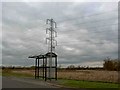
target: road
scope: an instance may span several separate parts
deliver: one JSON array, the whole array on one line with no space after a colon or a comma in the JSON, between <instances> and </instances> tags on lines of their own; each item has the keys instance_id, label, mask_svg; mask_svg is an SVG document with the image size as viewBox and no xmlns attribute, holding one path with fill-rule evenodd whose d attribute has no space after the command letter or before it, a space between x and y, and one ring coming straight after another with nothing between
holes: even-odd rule
<instances>
[{"instance_id":1,"label":"road","mask_svg":"<svg viewBox=\"0 0 120 90\"><path fill-rule=\"evenodd\" d=\"M37 80L33 79L25 78L17 78L13 77L15 78L11 77L2 77L2 88L58 88L60 87L54 86L44 81Z\"/></svg>"},{"instance_id":2,"label":"road","mask_svg":"<svg viewBox=\"0 0 120 90\"><path fill-rule=\"evenodd\" d=\"M64 88L58 85L55 85L55 82L53 83L43 81L43 80L31 78L21 78L9 77L0 77L1 78L2 78L2 90L45 90L43 89L48 90L89 90L87 89L76 89L74 88L75 89L71 88Z\"/></svg>"}]
</instances>

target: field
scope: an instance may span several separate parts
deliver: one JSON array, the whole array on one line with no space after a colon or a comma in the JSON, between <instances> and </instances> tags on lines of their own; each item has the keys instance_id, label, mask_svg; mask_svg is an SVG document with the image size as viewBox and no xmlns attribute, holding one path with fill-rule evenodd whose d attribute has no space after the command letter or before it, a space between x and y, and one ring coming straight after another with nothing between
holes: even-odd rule
<instances>
[{"instance_id":1,"label":"field","mask_svg":"<svg viewBox=\"0 0 120 90\"><path fill-rule=\"evenodd\" d=\"M80 80L95 81L110 82L115 82L113 83L118 82L118 72L116 71L107 71L99 70L101 71L95 70L78 70L76 71L64 71L58 72L58 78L71 79L76 80Z\"/></svg>"},{"instance_id":2,"label":"field","mask_svg":"<svg viewBox=\"0 0 120 90\"><path fill-rule=\"evenodd\" d=\"M95 70L75 70L77 71L73 70L75 71L69 70L61 70L63 71L58 71L58 78L59 84L61 84L65 86L71 87L86 88L84 87L89 88L108 88L106 87L111 88L117 88L118 86L118 72L116 71L111 71ZM15 70L8 69L1 71L3 72L2 75L5 76L9 76L24 77L32 77L33 79L34 75L34 70Z\"/></svg>"},{"instance_id":3,"label":"field","mask_svg":"<svg viewBox=\"0 0 120 90\"><path fill-rule=\"evenodd\" d=\"M118 81L118 72L116 71L107 71L99 70L101 71L95 70L75 70L77 71L71 70L64 70L62 71L58 71L58 78L62 79L66 79L79 80L95 81L110 82L117 83ZM33 76L34 76L34 70L12 70L12 72L20 74L27 74Z\"/></svg>"}]
</instances>

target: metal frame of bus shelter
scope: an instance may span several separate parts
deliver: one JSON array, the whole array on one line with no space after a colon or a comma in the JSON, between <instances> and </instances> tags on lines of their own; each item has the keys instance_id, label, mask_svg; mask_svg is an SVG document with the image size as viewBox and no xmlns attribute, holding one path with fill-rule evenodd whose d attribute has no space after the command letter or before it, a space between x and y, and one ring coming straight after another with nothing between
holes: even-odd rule
<instances>
[{"instance_id":1,"label":"metal frame of bus shelter","mask_svg":"<svg viewBox=\"0 0 120 90\"><path fill-rule=\"evenodd\" d=\"M41 77L39 78L43 78L46 82L47 79L52 80L50 79L56 79L57 81L57 55L54 53L52 53L52 58L55 58L54 61L55 59L54 66L50 67L48 64L48 61L51 56L51 53L49 52L43 55L42 54L40 55L29 56L28 58L35 58L35 79ZM48 75L48 71L50 73L48 70L48 68L54 68L55 70L54 75L56 76L54 78L52 77L48 77L47 73ZM40 75L40 69L42 71L42 75ZM42 60L42 63L39 62L39 60ZM42 66L40 66L41 63Z\"/></svg>"}]
</instances>

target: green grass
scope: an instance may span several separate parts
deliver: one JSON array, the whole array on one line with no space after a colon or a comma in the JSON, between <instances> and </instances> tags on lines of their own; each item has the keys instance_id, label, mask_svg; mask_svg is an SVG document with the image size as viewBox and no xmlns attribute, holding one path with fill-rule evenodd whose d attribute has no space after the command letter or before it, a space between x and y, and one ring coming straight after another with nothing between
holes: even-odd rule
<instances>
[{"instance_id":1,"label":"green grass","mask_svg":"<svg viewBox=\"0 0 120 90\"><path fill-rule=\"evenodd\" d=\"M118 88L118 84L113 83L109 83L97 82L85 81L71 80L62 80L61 78L60 83L60 84L68 87L77 88Z\"/></svg>"},{"instance_id":2,"label":"green grass","mask_svg":"<svg viewBox=\"0 0 120 90\"><path fill-rule=\"evenodd\" d=\"M9 70L3 70L2 72L2 76L8 76L21 77L33 77L33 75L24 73L18 73L12 72L12 71L8 69Z\"/></svg>"}]
</instances>

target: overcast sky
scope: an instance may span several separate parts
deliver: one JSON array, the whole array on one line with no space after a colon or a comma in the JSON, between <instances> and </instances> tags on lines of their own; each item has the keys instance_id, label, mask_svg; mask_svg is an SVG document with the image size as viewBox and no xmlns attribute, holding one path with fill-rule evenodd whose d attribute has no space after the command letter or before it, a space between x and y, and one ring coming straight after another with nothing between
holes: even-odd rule
<instances>
[{"instance_id":1,"label":"overcast sky","mask_svg":"<svg viewBox=\"0 0 120 90\"><path fill-rule=\"evenodd\" d=\"M25 66L34 65L34 59L29 59L28 56L32 55L36 55L43 54L47 52L47 46L45 43L46 34L46 30L45 29L50 26L45 24L47 18L48 19L53 18L57 23L57 27L56 31L58 32L58 36L56 39L58 43L58 45L56 48L56 52L58 55L58 64L60 64L63 66L67 66L71 64L85 66L102 66L103 61L106 57L117 58L118 58L118 7L118 3L116 2L85 2L87 3L79 2L2 2L2 57L2 64L5 65L20 65Z\"/></svg>"}]
</instances>

